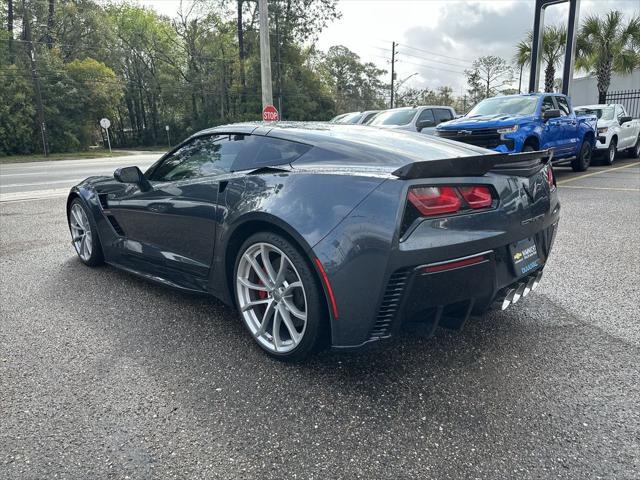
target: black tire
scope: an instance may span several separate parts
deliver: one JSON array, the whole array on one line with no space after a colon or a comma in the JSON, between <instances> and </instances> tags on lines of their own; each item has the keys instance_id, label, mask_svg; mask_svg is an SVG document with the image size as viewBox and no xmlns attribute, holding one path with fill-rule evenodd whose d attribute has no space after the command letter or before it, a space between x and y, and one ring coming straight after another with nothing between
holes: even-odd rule
<instances>
[{"instance_id":1,"label":"black tire","mask_svg":"<svg viewBox=\"0 0 640 480\"><path fill-rule=\"evenodd\" d=\"M578 156L571 162L571 166L573 171L580 172L586 171L589 167L591 163L592 155L592 149L591 145L587 139L582 144Z\"/></svg>"},{"instance_id":2,"label":"black tire","mask_svg":"<svg viewBox=\"0 0 640 480\"><path fill-rule=\"evenodd\" d=\"M604 161L606 165L611 165L614 163L617 152L617 142L616 138L612 138L608 149L604 156Z\"/></svg>"},{"instance_id":3,"label":"black tire","mask_svg":"<svg viewBox=\"0 0 640 480\"><path fill-rule=\"evenodd\" d=\"M640 135L637 140L635 145L629 149L628 150L628 154L629 158L633 158L637 159L640 158Z\"/></svg>"},{"instance_id":4,"label":"black tire","mask_svg":"<svg viewBox=\"0 0 640 480\"><path fill-rule=\"evenodd\" d=\"M70 204L68 214L68 223L72 238L72 244L78 255L78 258L86 265L92 267L100 266L104 264L104 258L101 244L94 219L90 212L79 198L75 198ZM79 208L84 212L85 218L89 225L89 231L90 235L87 241L90 245L90 254L85 253L81 254L78 244L74 239L74 234L72 226L72 220L74 209L76 209Z\"/></svg>"},{"instance_id":5,"label":"black tire","mask_svg":"<svg viewBox=\"0 0 640 480\"><path fill-rule=\"evenodd\" d=\"M522 151L525 152L531 152L535 151L535 148L531 145L529 144L524 146Z\"/></svg>"},{"instance_id":6,"label":"black tire","mask_svg":"<svg viewBox=\"0 0 640 480\"><path fill-rule=\"evenodd\" d=\"M304 300L306 304L306 326L303 331L301 339L295 348L285 353L275 352L261 342L252 331L246 318L245 313L241 312L241 320L256 343L271 357L279 360L294 362L303 360L325 346L328 340L329 328L325 297L320 282L310 263L297 247L284 237L272 232L259 232L249 237L242 245L238 252L235 263L233 282L236 305L240 310L242 301L238 286L238 272L241 259L245 253L258 244L267 244L274 247L284 253L293 266L303 286ZM275 322L275 314L270 322ZM270 299L274 292L269 292ZM273 330L274 325L270 323Z\"/></svg>"}]
</instances>

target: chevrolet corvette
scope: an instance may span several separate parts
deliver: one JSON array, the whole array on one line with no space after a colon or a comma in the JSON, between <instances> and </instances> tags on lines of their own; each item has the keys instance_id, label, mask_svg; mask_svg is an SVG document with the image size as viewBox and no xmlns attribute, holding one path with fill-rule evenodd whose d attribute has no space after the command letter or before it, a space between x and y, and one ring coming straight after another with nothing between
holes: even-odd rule
<instances>
[{"instance_id":1,"label":"chevrolet corvette","mask_svg":"<svg viewBox=\"0 0 640 480\"><path fill-rule=\"evenodd\" d=\"M506 309L537 288L556 235L560 209L549 151L504 154L444 139L398 131L325 123L277 123L269 124L236 124L200 131L169 152L143 173L136 167L119 168L112 177L90 177L70 189L66 211L73 245L81 262L89 266L107 264L170 287L211 295L236 308L251 337L268 354L282 360L299 360L327 346L339 351L357 349L407 330L429 335L438 327L461 329L471 315L479 315L491 308Z\"/></svg>"}]
</instances>

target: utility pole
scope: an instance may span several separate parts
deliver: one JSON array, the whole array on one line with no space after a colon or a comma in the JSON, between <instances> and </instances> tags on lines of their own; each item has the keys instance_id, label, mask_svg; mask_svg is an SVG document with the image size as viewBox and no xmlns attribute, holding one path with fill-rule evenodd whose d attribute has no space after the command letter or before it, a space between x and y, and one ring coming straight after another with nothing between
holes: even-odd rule
<instances>
[{"instance_id":1,"label":"utility pole","mask_svg":"<svg viewBox=\"0 0 640 480\"><path fill-rule=\"evenodd\" d=\"M36 66L35 55L32 39L29 10L25 6L25 0L22 1L23 14L23 34L27 51L27 55L29 60L32 80L34 88L39 126L42 133L43 151L46 158L49 154L45 118L39 79Z\"/></svg>"},{"instance_id":2,"label":"utility pole","mask_svg":"<svg viewBox=\"0 0 640 480\"><path fill-rule=\"evenodd\" d=\"M391 81L390 104L390 109L394 108L394 91L395 69L395 53L396 44L394 40L392 43L391 72Z\"/></svg>"},{"instance_id":3,"label":"utility pole","mask_svg":"<svg viewBox=\"0 0 640 480\"><path fill-rule=\"evenodd\" d=\"M276 31L277 47L276 51L277 59L277 74L278 102L278 111L281 120L282 118L282 77L281 68L282 70L281 61L281 41L279 27L279 21L278 19L279 15L279 11L275 18L276 26Z\"/></svg>"},{"instance_id":4,"label":"utility pole","mask_svg":"<svg viewBox=\"0 0 640 480\"><path fill-rule=\"evenodd\" d=\"M8 0L7 23L7 28L9 36L8 42L9 52L9 63L11 64L15 63L14 48L13 39L14 41L14 17L13 0Z\"/></svg>"},{"instance_id":5,"label":"utility pole","mask_svg":"<svg viewBox=\"0 0 640 480\"><path fill-rule=\"evenodd\" d=\"M260 46L261 68L262 100L262 104L263 108L268 105L273 105L272 88L271 68L270 47L269 30L268 9L267 0L258 0L259 7L260 27Z\"/></svg>"}]
</instances>

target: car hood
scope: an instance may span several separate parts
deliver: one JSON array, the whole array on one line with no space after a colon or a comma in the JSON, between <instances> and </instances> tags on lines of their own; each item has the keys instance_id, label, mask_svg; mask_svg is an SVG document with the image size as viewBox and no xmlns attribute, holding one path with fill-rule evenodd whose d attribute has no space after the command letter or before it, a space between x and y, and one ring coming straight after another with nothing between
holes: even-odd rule
<instances>
[{"instance_id":1,"label":"car hood","mask_svg":"<svg viewBox=\"0 0 640 480\"><path fill-rule=\"evenodd\" d=\"M533 121L535 117L533 116L497 114L495 115L486 115L471 117L463 117L440 124L437 128L445 130L454 129L467 128L471 129L475 128L492 127L500 127L529 122Z\"/></svg>"}]
</instances>

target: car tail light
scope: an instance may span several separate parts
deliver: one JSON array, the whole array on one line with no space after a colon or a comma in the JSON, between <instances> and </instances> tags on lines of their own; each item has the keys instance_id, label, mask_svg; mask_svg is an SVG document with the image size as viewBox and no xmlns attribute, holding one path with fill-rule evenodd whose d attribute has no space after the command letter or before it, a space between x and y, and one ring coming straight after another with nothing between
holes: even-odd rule
<instances>
[{"instance_id":1,"label":"car tail light","mask_svg":"<svg viewBox=\"0 0 640 480\"><path fill-rule=\"evenodd\" d=\"M485 208L491 206L493 201L491 190L486 186L466 186L464 187L460 187L459 190L467 204L473 209Z\"/></svg>"},{"instance_id":2,"label":"car tail light","mask_svg":"<svg viewBox=\"0 0 640 480\"><path fill-rule=\"evenodd\" d=\"M446 186L432 186L428 187L423 187L411 188L408 193L408 200L422 215L427 216L441 215L448 213L454 213L460 210L462 203L454 187Z\"/></svg>"},{"instance_id":3,"label":"car tail light","mask_svg":"<svg viewBox=\"0 0 640 480\"><path fill-rule=\"evenodd\" d=\"M553 171L553 169L551 165L547 165L546 170L546 177L551 191L552 191L556 188L555 177Z\"/></svg>"},{"instance_id":4,"label":"car tail light","mask_svg":"<svg viewBox=\"0 0 640 480\"><path fill-rule=\"evenodd\" d=\"M482 185L472 185L470 186L423 186L410 188L408 194L408 200L418 211L421 216L434 216L459 212L463 210L488 208L492 206L494 198L490 187Z\"/></svg>"}]
</instances>

